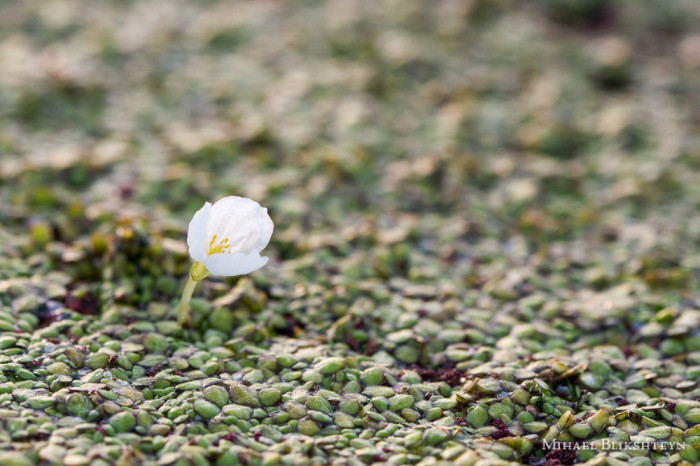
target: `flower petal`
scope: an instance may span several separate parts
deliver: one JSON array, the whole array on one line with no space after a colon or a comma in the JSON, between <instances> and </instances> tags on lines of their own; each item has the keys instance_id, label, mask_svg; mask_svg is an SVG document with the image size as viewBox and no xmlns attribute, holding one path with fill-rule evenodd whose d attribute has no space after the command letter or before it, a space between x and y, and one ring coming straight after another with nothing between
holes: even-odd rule
<instances>
[{"instance_id":1,"label":"flower petal","mask_svg":"<svg viewBox=\"0 0 700 466\"><path fill-rule=\"evenodd\" d=\"M188 231L187 242L190 256L197 262L203 262L207 256L205 246L207 242L207 226L209 222L212 207L212 203L206 202L202 208L195 213L189 225Z\"/></svg>"},{"instance_id":2,"label":"flower petal","mask_svg":"<svg viewBox=\"0 0 700 466\"><path fill-rule=\"evenodd\" d=\"M274 229L274 225L268 213L268 208L262 208L259 213L260 235L255 245L255 249L258 251L262 251L268 244L271 238Z\"/></svg>"},{"instance_id":3,"label":"flower petal","mask_svg":"<svg viewBox=\"0 0 700 466\"><path fill-rule=\"evenodd\" d=\"M245 255L261 251L269 242L272 232L273 226L266 209L262 208L258 203L250 199L233 196L229 196L219 200L213 205L207 229L207 236L210 240L216 235L217 241L227 240L227 252L238 253Z\"/></svg>"},{"instance_id":4,"label":"flower petal","mask_svg":"<svg viewBox=\"0 0 700 466\"><path fill-rule=\"evenodd\" d=\"M238 253L221 253L213 254L205 259L203 263L212 275L223 276L229 276L244 275L259 269L269 261L269 257L261 257L257 251L247 255Z\"/></svg>"}]
</instances>

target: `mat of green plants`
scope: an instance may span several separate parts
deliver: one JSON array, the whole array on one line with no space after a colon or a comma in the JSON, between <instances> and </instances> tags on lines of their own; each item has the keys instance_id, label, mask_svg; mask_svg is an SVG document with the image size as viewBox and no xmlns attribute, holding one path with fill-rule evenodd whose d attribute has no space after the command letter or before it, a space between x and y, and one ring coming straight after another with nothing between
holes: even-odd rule
<instances>
[{"instance_id":1,"label":"mat of green plants","mask_svg":"<svg viewBox=\"0 0 700 466\"><path fill-rule=\"evenodd\" d=\"M425 465L696 464L700 445L700 3L690 0L632 2L595 0L295 1L0 1L0 465L303 465L420 464ZM202 280L193 298L191 327L177 326L176 310L191 262L186 245L187 226L195 210L226 195L248 196L268 208L275 225L266 267L247 276Z\"/></svg>"}]
</instances>

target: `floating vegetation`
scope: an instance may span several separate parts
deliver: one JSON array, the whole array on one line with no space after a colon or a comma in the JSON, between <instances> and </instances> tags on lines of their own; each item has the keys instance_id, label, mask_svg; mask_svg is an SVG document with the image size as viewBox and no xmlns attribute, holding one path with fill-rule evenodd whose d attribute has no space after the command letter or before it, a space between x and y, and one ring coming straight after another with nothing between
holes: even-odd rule
<instances>
[{"instance_id":1,"label":"floating vegetation","mask_svg":"<svg viewBox=\"0 0 700 466\"><path fill-rule=\"evenodd\" d=\"M398 2L204 2L155 0L146 2L0 2L0 226L0 465L372 464L541 465L697 464L700 447L700 195L697 97L700 93L699 3L686 0L635 2L589 0ZM187 327L177 324L178 303L192 263L185 237L192 214L206 203L232 194L253 199L269 208L275 231L264 251L270 263L248 276L208 276L192 294Z\"/></svg>"}]
</instances>

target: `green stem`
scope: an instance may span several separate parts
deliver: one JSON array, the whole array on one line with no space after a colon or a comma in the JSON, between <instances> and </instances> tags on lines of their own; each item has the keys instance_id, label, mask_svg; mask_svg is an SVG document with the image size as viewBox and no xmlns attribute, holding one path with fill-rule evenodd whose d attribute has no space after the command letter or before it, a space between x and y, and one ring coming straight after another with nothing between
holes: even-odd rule
<instances>
[{"instance_id":1,"label":"green stem","mask_svg":"<svg viewBox=\"0 0 700 466\"><path fill-rule=\"evenodd\" d=\"M189 316L190 302L195 288L198 283L190 277L183 291L180 303L178 307L178 323L181 327L189 320Z\"/></svg>"}]
</instances>

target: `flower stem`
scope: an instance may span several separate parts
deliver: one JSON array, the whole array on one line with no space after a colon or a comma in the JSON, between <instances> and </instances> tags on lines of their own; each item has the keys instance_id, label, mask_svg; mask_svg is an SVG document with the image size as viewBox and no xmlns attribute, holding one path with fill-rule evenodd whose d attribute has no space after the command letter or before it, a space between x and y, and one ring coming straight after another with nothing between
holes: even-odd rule
<instances>
[{"instance_id":1,"label":"flower stem","mask_svg":"<svg viewBox=\"0 0 700 466\"><path fill-rule=\"evenodd\" d=\"M180 303L178 307L178 324L182 326L189 321L189 315L190 303L194 290L196 286L197 282L190 277L183 291Z\"/></svg>"},{"instance_id":2,"label":"flower stem","mask_svg":"<svg viewBox=\"0 0 700 466\"><path fill-rule=\"evenodd\" d=\"M209 275L209 272L203 264L199 262L194 262L191 267L189 276L192 280L199 281L205 278Z\"/></svg>"}]
</instances>

